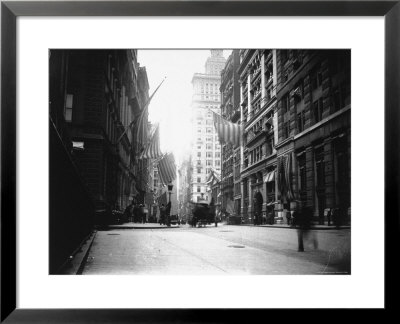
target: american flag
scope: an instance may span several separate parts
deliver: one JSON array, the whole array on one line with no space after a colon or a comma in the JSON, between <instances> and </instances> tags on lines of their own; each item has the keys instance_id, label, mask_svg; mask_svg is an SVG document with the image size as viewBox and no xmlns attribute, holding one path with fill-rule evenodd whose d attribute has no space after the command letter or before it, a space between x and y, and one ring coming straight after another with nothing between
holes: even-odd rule
<instances>
[{"instance_id":1,"label":"american flag","mask_svg":"<svg viewBox=\"0 0 400 324\"><path fill-rule=\"evenodd\" d=\"M164 155L158 163L159 177L161 182L165 185L172 182L176 177L176 168L175 161L174 157L172 153L169 153Z\"/></svg>"},{"instance_id":2,"label":"american flag","mask_svg":"<svg viewBox=\"0 0 400 324\"><path fill-rule=\"evenodd\" d=\"M143 151L147 142L148 136L148 107L151 100L164 81L165 77L147 101L136 123L136 128L135 139L139 154L141 154ZM133 122L132 125L133 127Z\"/></svg>"},{"instance_id":3,"label":"american flag","mask_svg":"<svg viewBox=\"0 0 400 324\"><path fill-rule=\"evenodd\" d=\"M160 149L159 130L159 126L157 125L156 129L148 145L140 156L140 158L154 159L159 158L162 154Z\"/></svg>"},{"instance_id":4,"label":"american flag","mask_svg":"<svg viewBox=\"0 0 400 324\"><path fill-rule=\"evenodd\" d=\"M146 105L139 117L137 121L137 126L135 140L136 138L136 143L138 150L139 154L143 151L146 140L148 136L147 135L147 130L148 110L148 106Z\"/></svg>"},{"instance_id":5,"label":"american flag","mask_svg":"<svg viewBox=\"0 0 400 324\"><path fill-rule=\"evenodd\" d=\"M218 134L219 140L222 143L230 143L236 147L240 146L240 141L242 134L242 126L228 121L223 118L223 117L212 111L213 115L213 119L215 128Z\"/></svg>"}]
</instances>

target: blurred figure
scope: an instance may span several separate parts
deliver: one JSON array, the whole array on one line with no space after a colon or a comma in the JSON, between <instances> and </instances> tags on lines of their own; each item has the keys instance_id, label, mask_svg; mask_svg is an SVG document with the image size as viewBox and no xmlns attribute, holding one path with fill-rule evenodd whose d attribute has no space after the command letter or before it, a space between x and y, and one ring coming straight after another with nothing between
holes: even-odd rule
<instances>
[{"instance_id":1,"label":"blurred figure","mask_svg":"<svg viewBox=\"0 0 400 324\"><path fill-rule=\"evenodd\" d=\"M335 225L338 230L341 227L342 223L342 213L340 209L338 208L334 208L332 211L332 218Z\"/></svg>"},{"instance_id":2,"label":"blurred figure","mask_svg":"<svg viewBox=\"0 0 400 324\"><path fill-rule=\"evenodd\" d=\"M138 205L139 204L135 204L133 208L133 221L135 224L138 220L139 214L139 209L140 209Z\"/></svg>"},{"instance_id":3,"label":"blurred figure","mask_svg":"<svg viewBox=\"0 0 400 324\"><path fill-rule=\"evenodd\" d=\"M293 216L294 211L289 211L286 213L287 221L287 225L289 225L289 227L292 223L292 218L293 220L292 214Z\"/></svg>"},{"instance_id":4,"label":"blurred figure","mask_svg":"<svg viewBox=\"0 0 400 324\"><path fill-rule=\"evenodd\" d=\"M313 243L314 249L318 249L318 244L317 239L315 233L311 229L312 211L310 207L306 207L302 209L296 209L293 215L294 220L294 224L297 229L298 241L298 252L304 252L304 241Z\"/></svg>"},{"instance_id":5,"label":"blurred figure","mask_svg":"<svg viewBox=\"0 0 400 324\"><path fill-rule=\"evenodd\" d=\"M214 199L213 196L209 205L210 219L214 219L215 223L215 227L219 226L218 225L218 221L215 209Z\"/></svg>"},{"instance_id":6,"label":"blurred figure","mask_svg":"<svg viewBox=\"0 0 400 324\"><path fill-rule=\"evenodd\" d=\"M160 225L165 224L165 221L166 209L163 203L160 208L160 216L159 223Z\"/></svg>"},{"instance_id":7,"label":"blurred figure","mask_svg":"<svg viewBox=\"0 0 400 324\"><path fill-rule=\"evenodd\" d=\"M166 225L169 226L170 226L170 214L171 206L171 202L168 202L166 206L166 215L165 213L166 221Z\"/></svg>"},{"instance_id":8,"label":"blurred figure","mask_svg":"<svg viewBox=\"0 0 400 324\"><path fill-rule=\"evenodd\" d=\"M133 202L131 202L131 204L126 207L124 213L124 219L128 222L132 222L132 216L133 206Z\"/></svg>"}]
</instances>

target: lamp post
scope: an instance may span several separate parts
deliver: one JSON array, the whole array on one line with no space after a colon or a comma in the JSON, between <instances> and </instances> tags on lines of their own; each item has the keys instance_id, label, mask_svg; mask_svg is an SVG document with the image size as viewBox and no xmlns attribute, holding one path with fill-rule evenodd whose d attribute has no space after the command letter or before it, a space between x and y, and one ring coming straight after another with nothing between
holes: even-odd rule
<instances>
[{"instance_id":1,"label":"lamp post","mask_svg":"<svg viewBox=\"0 0 400 324\"><path fill-rule=\"evenodd\" d=\"M171 196L173 188L173 185L172 184L168 184L168 188L169 198L169 202L171 202Z\"/></svg>"},{"instance_id":2,"label":"lamp post","mask_svg":"<svg viewBox=\"0 0 400 324\"><path fill-rule=\"evenodd\" d=\"M169 228L170 224L170 217L171 201L171 197L173 186L172 184L168 184L169 201L169 208L168 208L166 217L167 219L167 225Z\"/></svg>"}]
</instances>

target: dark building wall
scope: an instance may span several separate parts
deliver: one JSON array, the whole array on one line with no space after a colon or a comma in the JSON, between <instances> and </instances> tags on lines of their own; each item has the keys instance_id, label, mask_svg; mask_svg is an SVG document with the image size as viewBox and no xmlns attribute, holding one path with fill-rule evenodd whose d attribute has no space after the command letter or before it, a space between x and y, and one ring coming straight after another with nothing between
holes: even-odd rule
<instances>
[{"instance_id":1,"label":"dark building wall","mask_svg":"<svg viewBox=\"0 0 400 324\"><path fill-rule=\"evenodd\" d=\"M49 274L61 274L65 263L85 238L90 234L93 227L94 207L93 198L82 181L78 170L71 159L69 153L57 131L55 126L50 120L49 157L50 155L49 164L50 168L49 173Z\"/></svg>"},{"instance_id":2,"label":"dark building wall","mask_svg":"<svg viewBox=\"0 0 400 324\"><path fill-rule=\"evenodd\" d=\"M294 154L291 182L295 196L288 208L293 209L297 204L295 200L300 201L302 206L308 206L312 208L317 221L321 223L325 222L324 213L325 209L339 208L343 214L347 214L347 210L350 206L350 107L350 51L342 50L279 50L277 55L278 61L278 75L279 85L277 97L278 103L278 159L291 152Z\"/></svg>"},{"instance_id":3,"label":"dark building wall","mask_svg":"<svg viewBox=\"0 0 400 324\"><path fill-rule=\"evenodd\" d=\"M63 260L65 260L90 232L94 224L104 220L93 216L95 210L104 209L109 211L120 202L127 204L130 189L133 185L134 178L138 176L138 170L145 171L140 166L146 162L138 163L135 158L136 153L130 133L123 133L124 127L137 118L148 98L148 86L146 70L142 68L139 76L135 50L50 50L49 73L50 159L50 273L57 272ZM83 149L73 148L73 142L83 142ZM136 84L138 78L141 85ZM143 173L141 177L147 178Z\"/></svg>"}]
</instances>

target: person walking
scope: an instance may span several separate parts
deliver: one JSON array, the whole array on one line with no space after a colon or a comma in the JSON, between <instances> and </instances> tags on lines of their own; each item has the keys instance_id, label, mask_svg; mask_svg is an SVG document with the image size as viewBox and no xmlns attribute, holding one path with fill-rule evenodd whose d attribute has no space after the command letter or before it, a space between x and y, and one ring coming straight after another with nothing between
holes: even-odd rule
<instances>
[{"instance_id":1,"label":"person walking","mask_svg":"<svg viewBox=\"0 0 400 324\"><path fill-rule=\"evenodd\" d=\"M316 238L315 233L312 233L311 226L312 215L312 211L310 207L306 207L298 210L296 209L294 213L295 226L297 227L298 243L298 252L304 252L304 240L308 241L312 238L314 249L318 249L318 243Z\"/></svg>"},{"instance_id":2,"label":"person walking","mask_svg":"<svg viewBox=\"0 0 400 324\"><path fill-rule=\"evenodd\" d=\"M170 224L170 214L171 206L171 202L168 202L166 208L166 214L165 212L166 216L165 214L166 219L166 223L169 228Z\"/></svg>"},{"instance_id":3,"label":"person walking","mask_svg":"<svg viewBox=\"0 0 400 324\"><path fill-rule=\"evenodd\" d=\"M160 216L159 223L160 225L165 224L165 220L166 210L164 204L162 204L160 208Z\"/></svg>"},{"instance_id":4,"label":"person walking","mask_svg":"<svg viewBox=\"0 0 400 324\"><path fill-rule=\"evenodd\" d=\"M132 203L126 207L124 213L124 221L129 222L133 221L132 220L132 215L133 203Z\"/></svg>"}]
</instances>

